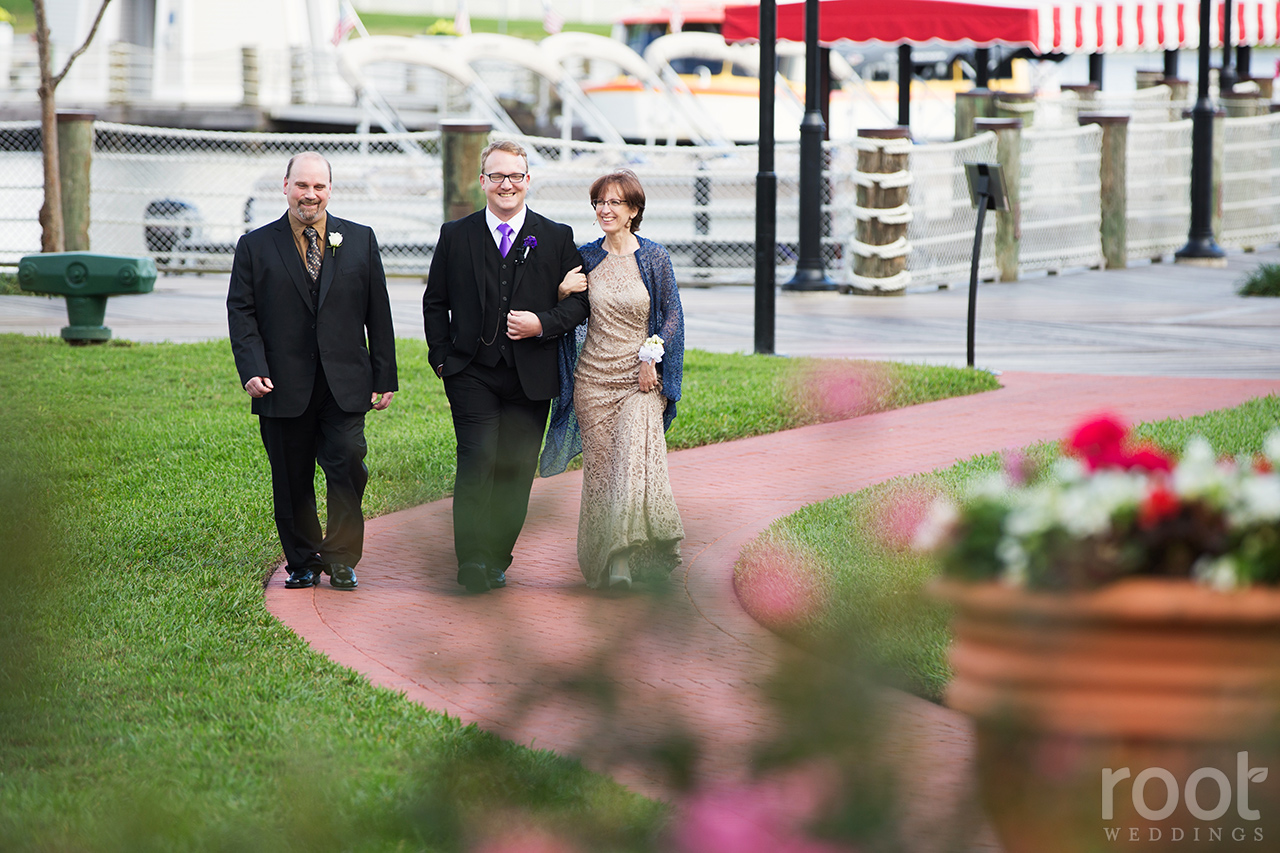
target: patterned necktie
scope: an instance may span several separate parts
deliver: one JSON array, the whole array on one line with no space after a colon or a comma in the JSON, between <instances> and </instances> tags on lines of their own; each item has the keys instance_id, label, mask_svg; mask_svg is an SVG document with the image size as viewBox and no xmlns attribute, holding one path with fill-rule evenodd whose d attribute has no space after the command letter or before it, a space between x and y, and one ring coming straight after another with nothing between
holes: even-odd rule
<instances>
[{"instance_id":1,"label":"patterned necktie","mask_svg":"<svg viewBox=\"0 0 1280 853\"><path fill-rule=\"evenodd\" d=\"M512 236L513 230L510 225L506 223L502 223L497 227L502 236L499 247L501 255L505 258L510 250L512 243Z\"/></svg>"},{"instance_id":2,"label":"patterned necktie","mask_svg":"<svg viewBox=\"0 0 1280 853\"><path fill-rule=\"evenodd\" d=\"M318 231L313 227L309 226L304 229L304 235L307 241L307 245L305 262L308 275L313 283L317 281L320 272L322 256L318 240Z\"/></svg>"}]
</instances>

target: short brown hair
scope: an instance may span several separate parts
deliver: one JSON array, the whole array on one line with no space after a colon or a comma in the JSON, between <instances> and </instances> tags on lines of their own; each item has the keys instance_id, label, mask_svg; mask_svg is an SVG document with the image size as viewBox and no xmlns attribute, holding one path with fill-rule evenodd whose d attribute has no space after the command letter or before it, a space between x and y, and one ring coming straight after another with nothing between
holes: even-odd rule
<instances>
[{"instance_id":1,"label":"short brown hair","mask_svg":"<svg viewBox=\"0 0 1280 853\"><path fill-rule=\"evenodd\" d=\"M485 168L485 164L489 155L495 151L503 151L524 158L526 173L528 169L528 156L525 148L513 140L500 139L490 142L482 151L480 157L482 173Z\"/></svg>"},{"instance_id":2,"label":"short brown hair","mask_svg":"<svg viewBox=\"0 0 1280 853\"><path fill-rule=\"evenodd\" d=\"M620 169L597 178L590 187L590 199L593 203L603 199L604 192L610 187L616 187L623 201L636 210L629 224L630 231L634 233L639 229L645 207L645 193L637 175L629 169Z\"/></svg>"}]
</instances>

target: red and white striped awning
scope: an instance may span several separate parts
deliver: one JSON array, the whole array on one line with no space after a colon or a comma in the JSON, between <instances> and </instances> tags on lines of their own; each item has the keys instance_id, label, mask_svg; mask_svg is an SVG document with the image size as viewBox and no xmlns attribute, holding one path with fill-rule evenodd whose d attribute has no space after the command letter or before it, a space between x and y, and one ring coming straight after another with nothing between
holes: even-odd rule
<instances>
[{"instance_id":1,"label":"red and white striped awning","mask_svg":"<svg viewBox=\"0 0 1280 853\"><path fill-rule=\"evenodd\" d=\"M950 0L820 0L820 39L825 42L841 40L921 43L932 40L973 43L982 47L994 44L1025 45L1042 54L1136 52L1197 48L1199 4L1137 0L1121 2L1041 2L1037 0L988 0L979 3ZM1260 46L1280 44L1280 3L1275 0L1234 0L1233 9L1232 44ZM758 38L759 5L726 6L723 34L730 41ZM804 40L804 2L787 2L778 4L778 38ZM1223 3L1215 3L1210 42L1220 47L1224 10Z\"/></svg>"}]
</instances>

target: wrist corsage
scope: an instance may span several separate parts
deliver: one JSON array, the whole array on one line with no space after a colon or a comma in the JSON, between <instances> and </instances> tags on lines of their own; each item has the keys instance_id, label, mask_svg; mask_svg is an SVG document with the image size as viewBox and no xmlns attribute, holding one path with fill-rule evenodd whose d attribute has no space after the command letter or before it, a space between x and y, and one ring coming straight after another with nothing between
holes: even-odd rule
<instances>
[{"instance_id":1,"label":"wrist corsage","mask_svg":"<svg viewBox=\"0 0 1280 853\"><path fill-rule=\"evenodd\" d=\"M640 361L647 361L655 364L661 362L664 354L664 343L662 338L657 335L653 335L644 341L638 352L638 357Z\"/></svg>"},{"instance_id":2,"label":"wrist corsage","mask_svg":"<svg viewBox=\"0 0 1280 853\"><path fill-rule=\"evenodd\" d=\"M515 263L518 265L524 263L527 258L529 251L537 246L537 238L529 234L522 242L523 252L516 258Z\"/></svg>"},{"instance_id":3,"label":"wrist corsage","mask_svg":"<svg viewBox=\"0 0 1280 853\"><path fill-rule=\"evenodd\" d=\"M331 249L332 254L336 256L337 249L342 245L343 239L343 234L340 232L333 231L335 232L329 232L327 236L327 241Z\"/></svg>"}]
</instances>

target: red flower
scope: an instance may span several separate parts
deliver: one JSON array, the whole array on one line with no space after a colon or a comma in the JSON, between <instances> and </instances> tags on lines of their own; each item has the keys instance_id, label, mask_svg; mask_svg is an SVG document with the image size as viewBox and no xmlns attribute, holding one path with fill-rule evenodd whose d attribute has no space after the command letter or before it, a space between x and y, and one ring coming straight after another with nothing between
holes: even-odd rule
<instances>
[{"instance_id":1,"label":"red flower","mask_svg":"<svg viewBox=\"0 0 1280 853\"><path fill-rule=\"evenodd\" d=\"M1084 423L1077 427L1068 442L1068 449L1076 455L1082 456L1089 470L1095 470L1099 468L1117 466L1125 467L1126 455L1123 449L1123 441L1127 433L1127 427L1115 415L1105 414Z\"/></svg>"},{"instance_id":2,"label":"red flower","mask_svg":"<svg viewBox=\"0 0 1280 853\"><path fill-rule=\"evenodd\" d=\"M1173 467L1173 460L1157 447L1148 445L1140 447L1135 451L1125 454L1122 466L1127 469L1142 468L1152 472L1171 472Z\"/></svg>"},{"instance_id":3,"label":"red flower","mask_svg":"<svg viewBox=\"0 0 1280 853\"><path fill-rule=\"evenodd\" d=\"M1163 520L1176 514L1180 507L1177 495L1163 482L1156 482L1148 493L1139 510L1139 524L1144 529L1150 529L1156 526Z\"/></svg>"}]
</instances>

